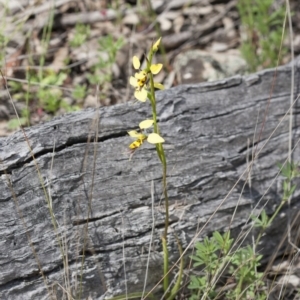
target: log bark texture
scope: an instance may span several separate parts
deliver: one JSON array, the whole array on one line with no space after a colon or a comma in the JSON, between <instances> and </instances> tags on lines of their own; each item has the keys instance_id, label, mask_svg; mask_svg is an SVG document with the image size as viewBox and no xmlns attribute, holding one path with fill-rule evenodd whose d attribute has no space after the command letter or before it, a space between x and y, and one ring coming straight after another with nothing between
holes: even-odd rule
<instances>
[{"instance_id":1,"label":"log bark texture","mask_svg":"<svg viewBox=\"0 0 300 300\"><path fill-rule=\"evenodd\" d=\"M1 175L0 188L0 299L64 299L60 285L66 287L65 278L69 279L74 294L82 273L82 289L81 299L98 299L124 293L126 285L128 292L141 291L144 285L149 248L150 256L147 283L147 290L153 287L162 276L162 250L160 237L164 229L164 204L161 185L162 171L154 146L146 143L129 159L128 146L131 141L126 131L137 128L139 122L150 117L150 103L131 103L87 110L62 116L44 124L25 129L26 137L22 131L0 140ZM168 245L171 259L175 262L178 257L178 249L174 232L185 249L196 235L199 241L216 230L224 231L230 228L235 236L242 231L247 232L250 226L249 215L266 204L267 213L272 213L282 200L282 177L277 177L278 171L277 163L283 163L288 156L289 120L285 115L290 108L291 86L291 66L285 66L244 77L237 76L219 81L194 85L181 86L157 93L159 122L168 160L168 188L170 200L170 229ZM288 209L284 208L263 240L261 246L261 251L268 260L286 231ZM292 140L295 148L293 154L294 160L299 160L299 105L294 105ZM299 92L300 63L295 62L295 99ZM299 190L297 189L293 198L291 210L296 212L299 207ZM251 182L248 178L247 168L254 152L258 156L251 168ZM70 273L66 274L61 252L67 253L67 268ZM152 182L154 191L152 202L151 189Z\"/></svg>"}]
</instances>

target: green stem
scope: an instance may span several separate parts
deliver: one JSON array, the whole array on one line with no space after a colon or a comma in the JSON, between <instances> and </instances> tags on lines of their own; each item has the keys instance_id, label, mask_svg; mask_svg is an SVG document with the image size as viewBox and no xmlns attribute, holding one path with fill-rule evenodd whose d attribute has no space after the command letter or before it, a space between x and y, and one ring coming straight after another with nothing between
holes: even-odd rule
<instances>
[{"instance_id":1,"label":"green stem","mask_svg":"<svg viewBox=\"0 0 300 300\"><path fill-rule=\"evenodd\" d=\"M161 143L156 145L156 149L159 157L161 161L163 168L163 190L165 201L165 226L164 237L167 242L167 233L169 225L169 203L167 189L167 164L163 146ZM150 101L152 106L152 110L154 125L154 132L158 134L159 134L159 129L157 123L156 101L155 94L154 86L154 82L152 73L149 74L150 82L151 94ZM151 60L149 59L149 60L151 64Z\"/></svg>"},{"instance_id":2,"label":"green stem","mask_svg":"<svg viewBox=\"0 0 300 300\"><path fill-rule=\"evenodd\" d=\"M169 279L168 272L169 266L168 261L169 263L169 258L167 246L167 242L165 238L163 237L162 238L163 254L164 270L163 275L164 273L163 287L164 291L167 291L169 286ZM168 293L167 294L168 296Z\"/></svg>"},{"instance_id":3,"label":"green stem","mask_svg":"<svg viewBox=\"0 0 300 300\"><path fill-rule=\"evenodd\" d=\"M169 225L169 203L167 189L167 166L164 151L162 144L159 144L158 147L161 148L160 151L162 159L163 169L163 186L165 201L165 215L166 213L165 220L165 227L164 236L167 241L167 233Z\"/></svg>"},{"instance_id":4,"label":"green stem","mask_svg":"<svg viewBox=\"0 0 300 300\"><path fill-rule=\"evenodd\" d=\"M288 200L283 199L280 204L277 208L275 212L273 213L271 217L268 221L266 226L263 228L262 229L259 234L257 238L256 237L255 248L256 249L262 236L266 229L268 227L272 224L275 218L279 213L281 210L283 206L287 201Z\"/></svg>"},{"instance_id":5,"label":"green stem","mask_svg":"<svg viewBox=\"0 0 300 300\"><path fill-rule=\"evenodd\" d=\"M162 238L163 249L164 257L164 279L163 283L164 291L168 291L169 282L169 278L168 274L169 268L169 262L167 244L167 240L168 236L167 236L169 224L169 205L167 187L167 165L166 158L163 146L160 142L160 144L156 144L156 150L159 158L162 164L163 170L163 177L162 181L164 198L165 198L165 225L164 234ZM150 91L149 98L151 103L152 109L153 121L154 133L159 134L159 128L157 123L157 119L156 102L154 85L153 74L149 71L150 85ZM150 51L148 63L148 69L150 70L152 59L153 53L154 52ZM167 298L169 297L170 293L167 293Z\"/></svg>"},{"instance_id":6,"label":"green stem","mask_svg":"<svg viewBox=\"0 0 300 300\"><path fill-rule=\"evenodd\" d=\"M173 300L177 294L180 288L181 283L183 274L184 267L183 252L182 247L178 238L176 234L175 236L177 243L179 251L180 257L180 262L179 273L176 282L171 291L170 295L167 300Z\"/></svg>"},{"instance_id":7,"label":"green stem","mask_svg":"<svg viewBox=\"0 0 300 300\"><path fill-rule=\"evenodd\" d=\"M135 299L143 297L144 293L142 292L134 292L136 293L131 293L126 295L122 295L116 296L112 298L109 299L111 300L122 300ZM153 294L152 293L148 293L147 298L148 300L148 296L150 299L155 299Z\"/></svg>"}]
</instances>

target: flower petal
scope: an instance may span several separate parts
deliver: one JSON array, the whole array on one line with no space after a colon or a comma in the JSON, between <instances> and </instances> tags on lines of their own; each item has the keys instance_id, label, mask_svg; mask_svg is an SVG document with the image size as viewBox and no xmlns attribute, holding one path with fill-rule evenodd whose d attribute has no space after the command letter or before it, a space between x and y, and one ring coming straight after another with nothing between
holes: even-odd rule
<instances>
[{"instance_id":1,"label":"flower petal","mask_svg":"<svg viewBox=\"0 0 300 300\"><path fill-rule=\"evenodd\" d=\"M132 131L128 131L129 136L135 138L139 138L140 133L139 133L135 130L130 130Z\"/></svg>"},{"instance_id":2,"label":"flower petal","mask_svg":"<svg viewBox=\"0 0 300 300\"><path fill-rule=\"evenodd\" d=\"M136 90L134 94L135 98L140 101L143 102L145 102L147 99L147 90L143 89L139 90Z\"/></svg>"},{"instance_id":3,"label":"flower petal","mask_svg":"<svg viewBox=\"0 0 300 300\"><path fill-rule=\"evenodd\" d=\"M137 56L133 56L133 59L132 60L134 69L138 70L140 67L140 61L138 57Z\"/></svg>"},{"instance_id":4,"label":"flower petal","mask_svg":"<svg viewBox=\"0 0 300 300\"><path fill-rule=\"evenodd\" d=\"M163 84L154 82L154 87L157 89L164 90L164 85Z\"/></svg>"},{"instance_id":5,"label":"flower petal","mask_svg":"<svg viewBox=\"0 0 300 300\"><path fill-rule=\"evenodd\" d=\"M145 71L141 71L134 74L136 75L134 77L137 79L144 79L144 81L147 77L147 73Z\"/></svg>"},{"instance_id":6,"label":"flower petal","mask_svg":"<svg viewBox=\"0 0 300 300\"><path fill-rule=\"evenodd\" d=\"M148 135L147 141L152 144L156 144L165 142L165 140L159 135L155 133L152 133Z\"/></svg>"},{"instance_id":7,"label":"flower petal","mask_svg":"<svg viewBox=\"0 0 300 300\"><path fill-rule=\"evenodd\" d=\"M163 66L163 64L154 64L150 66L150 69L151 73L155 75L159 73L161 70Z\"/></svg>"},{"instance_id":8,"label":"flower petal","mask_svg":"<svg viewBox=\"0 0 300 300\"><path fill-rule=\"evenodd\" d=\"M161 36L154 44L152 47L152 49L155 53L158 49L158 47L161 41Z\"/></svg>"},{"instance_id":9,"label":"flower petal","mask_svg":"<svg viewBox=\"0 0 300 300\"><path fill-rule=\"evenodd\" d=\"M132 87L137 87L138 85L138 83L137 78L136 78L132 76L130 76L130 80L129 81L130 85L134 86Z\"/></svg>"},{"instance_id":10,"label":"flower petal","mask_svg":"<svg viewBox=\"0 0 300 300\"><path fill-rule=\"evenodd\" d=\"M151 119L152 120L148 119L146 120L145 120L141 122L140 121L139 127L142 129L146 129L152 126L154 122L154 121L155 120Z\"/></svg>"}]
</instances>

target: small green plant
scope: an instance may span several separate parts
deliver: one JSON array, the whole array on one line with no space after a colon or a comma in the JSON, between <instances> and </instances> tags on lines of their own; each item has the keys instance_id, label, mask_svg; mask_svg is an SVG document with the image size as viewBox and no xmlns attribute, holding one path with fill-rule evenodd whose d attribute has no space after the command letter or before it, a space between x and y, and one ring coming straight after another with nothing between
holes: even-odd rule
<instances>
[{"instance_id":1,"label":"small green plant","mask_svg":"<svg viewBox=\"0 0 300 300\"><path fill-rule=\"evenodd\" d=\"M82 99L84 99L86 95L87 89L88 88L84 85L76 85L73 91L72 92L72 98L73 98L78 101L82 101Z\"/></svg>"},{"instance_id":2,"label":"small green plant","mask_svg":"<svg viewBox=\"0 0 300 300\"><path fill-rule=\"evenodd\" d=\"M67 77L67 71L55 72L44 68L47 53L52 30L54 17L54 8L52 5L46 26L43 27L41 42L41 46L42 50L39 59L39 67L37 71L28 66L26 70L26 84L11 81L7 82L14 94L14 100L25 100L26 104L26 108L23 109L19 120L13 118L9 123L9 128L14 129L21 125L25 125L30 126L30 116L31 112L37 109L41 109L49 113L56 113L60 108L64 108L67 111L72 111L77 109L77 107L73 107L62 100L63 93L60 87L64 82ZM35 65L31 55L29 55L29 65ZM0 45L1 43L1 37L0 39Z\"/></svg>"},{"instance_id":3,"label":"small green plant","mask_svg":"<svg viewBox=\"0 0 300 300\"><path fill-rule=\"evenodd\" d=\"M48 72L48 74L44 76L40 82L39 83L39 89L38 87L37 97L40 103L41 107L47 111L48 112L53 113L57 111L60 107L61 103L62 92L59 88L59 86L63 84L64 80L67 78L67 74L62 72L57 74L54 72ZM34 78L37 79L39 78Z\"/></svg>"},{"instance_id":4,"label":"small green plant","mask_svg":"<svg viewBox=\"0 0 300 300\"><path fill-rule=\"evenodd\" d=\"M60 87L67 78L67 73L63 72L56 73L50 70L44 72L41 77L28 69L26 77L28 84L23 84L11 81L9 83L10 88L14 91L14 98L17 100L21 100L26 99L26 108L23 109L19 120L15 119L10 120L8 127L12 130L18 128L20 124L21 126L30 125L30 112L36 108L40 108L49 113L56 113L61 107L67 112L75 111L80 108L77 106L71 106L62 99L63 94ZM76 96L80 97L86 91L86 87L76 88L75 92Z\"/></svg>"},{"instance_id":5,"label":"small green plant","mask_svg":"<svg viewBox=\"0 0 300 300\"><path fill-rule=\"evenodd\" d=\"M97 64L92 67L92 73L88 73L87 76L90 84L95 85L99 85L103 89L106 83L110 83L112 80L112 67L116 59L117 51L121 49L124 44L124 40L121 38L115 41L111 35L103 37L99 40L99 49L98 47L99 55L99 60ZM100 97L101 99L101 94Z\"/></svg>"},{"instance_id":6,"label":"small green plant","mask_svg":"<svg viewBox=\"0 0 300 300\"><path fill-rule=\"evenodd\" d=\"M226 232L223 236L218 232L214 232L211 238L205 238L203 242L199 242L195 244L196 251L195 255L191 256L194 262L194 268L202 265L203 276L200 277L192 275L188 288L192 290L192 294L189 300L208 299L255 299L248 296L251 295L257 290L258 286L263 286L263 282L259 280L262 276L262 273L257 273L257 268L262 257L263 256L255 256L251 247L241 248L234 252L231 252L231 248L233 243L233 239L230 239L230 232ZM224 275L234 279L237 283L234 288L227 291L224 288L224 292L216 286L218 282L217 279Z\"/></svg>"},{"instance_id":7,"label":"small green plant","mask_svg":"<svg viewBox=\"0 0 300 300\"><path fill-rule=\"evenodd\" d=\"M284 205L285 205L292 195L296 189L296 185L291 183L294 179L300 176L300 172L298 167L296 163L291 162L291 163L287 162L285 165L277 164L281 171L281 175L285 178L283 182L283 196L281 202L276 209L270 218L263 209L259 218L256 216L250 216L254 222L254 226L262 229L257 239L257 244L265 230L271 225L275 218L279 213Z\"/></svg>"},{"instance_id":8,"label":"small green plant","mask_svg":"<svg viewBox=\"0 0 300 300\"><path fill-rule=\"evenodd\" d=\"M287 162L285 166L278 164L279 168L280 166L282 176L286 179L283 182L283 191L284 193L283 198L283 202L286 202L291 196L294 192L296 188L296 185L292 185L292 183L293 179L299 177L300 175L300 173L298 165L292 162L291 163Z\"/></svg>"},{"instance_id":9,"label":"small green plant","mask_svg":"<svg viewBox=\"0 0 300 300\"><path fill-rule=\"evenodd\" d=\"M13 81L8 81L8 86L10 87L10 91L13 93L14 97L15 100L19 100L23 98L24 96L24 91L22 85L22 83L21 82Z\"/></svg>"},{"instance_id":10,"label":"small green plant","mask_svg":"<svg viewBox=\"0 0 300 300\"><path fill-rule=\"evenodd\" d=\"M250 216L253 221L253 226L260 229L256 239L254 247L248 246L232 251L233 239L230 239L230 232L225 232L223 236L218 232L214 232L211 238L205 237L204 241L195 243L195 255L191 256L194 262L193 267L196 268L201 266L201 276L190 275L190 283L188 287L192 293L190 300L207 299L258 299L262 300L267 299L267 290L263 278L263 273L257 271L263 255L257 255L255 251L260 240L266 230L272 223L284 205L292 195L297 187L292 184L293 179L300 176L299 168L296 164L287 162L285 166L279 165L282 175L286 178L283 182L283 194L282 201L270 218L263 209L259 216ZM220 284L221 278L225 276L234 279L235 285L230 289L216 287Z\"/></svg>"},{"instance_id":11,"label":"small green plant","mask_svg":"<svg viewBox=\"0 0 300 300\"><path fill-rule=\"evenodd\" d=\"M18 128L19 128L20 124L22 126L26 126L27 124L27 119L26 115L25 117L21 116L23 117L16 118L12 118L7 124L7 128L10 130L14 130Z\"/></svg>"},{"instance_id":12,"label":"small green plant","mask_svg":"<svg viewBox=\"0 0 300 300\"><path fill-rule=\"evenodd\" d=\"M88 25L80 24L76 24L75 28L75 32L73 37L70 41L70 46L74 48L79 47L82 45L86 42L90 35L90 26Z\"/></svg>"},{"instance_id":13,"label":"small green plant","mask_svg":"<svg viewBox=\"0 0 300 300\"><path fill-rule=\"evenodd\" d=\"M1 68L4 62L5 52L5 50L6 46L9 40L8 39L1 31L0 33L0 64Z\"/></svg>"},{"instance_id":14,"label":"small green plant","mask_svg":"<svg viewBox=\"0 0 300 300\"><path fill-rule=\"evenodd\" d=\"M281 6L275 10L273 6L275 0L239 0L237 5L241 21L245 36L242 40L241 52L247 62L251 72L255 71L260 67L266 68L267 67L273 67L277 65L278 57L280 51L282 40L282 33L285 14L285 7ZM286 53L286 49L282 48L281 55L282 56Z\"/></svg>"},{"instance_id":15,"label":"small green plant","mask_svg":"<svg viewBox=\"0 0 300 300\"><path fill-rule=\"evenodd\" d=\"M6 29L8 24L7 19L6 17L9 11L8 4L8 2L4 1L5 2L1 3L2 7L0 14L0 20L1 18L0 25L0 67L2 68L5 62L5 59L4 61L6 51L6 47L9 41L9 39L6 33L5 32Z\"/></svg>"},{"instance_id":16,"label":"small green plant","mask_svg":"<svg viewBox=\"0 0 300 300\"><path fill-rule=\"evenodd\" d=\"M257 269L260 265L260 260L262 259L262 255L256 255L250 245L245 248L241 248L236 251L232 257L229 272L231 275L236 280L237 284L234 289L230 290L226 294L227 299L266 299L267 297L264 287L264 282L262 281L263 273L257 271Z\"/></svg>"}]
</instances>

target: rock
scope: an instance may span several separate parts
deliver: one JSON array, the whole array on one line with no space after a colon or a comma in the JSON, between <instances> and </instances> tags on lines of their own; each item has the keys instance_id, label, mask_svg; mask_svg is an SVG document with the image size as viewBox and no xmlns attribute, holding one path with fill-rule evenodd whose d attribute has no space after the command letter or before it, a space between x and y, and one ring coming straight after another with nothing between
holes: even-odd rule
<instances>
[{"instance_id":1,"label":"rock","mask_svg":"<svg viewBox=\"0 0 300 300\"><path fill-rule=\"evenodd\" d=\"M245 74L247 68L247 64L240 56L238 52L230 51L222 53L207 52L199 50L191 50L179 54L176 58L174 63L174 67L177 75L178 80L180 84L193 83L197 83L205 81L212 81L220 79L238 74Z\"/></svg>"}]
</instances>

